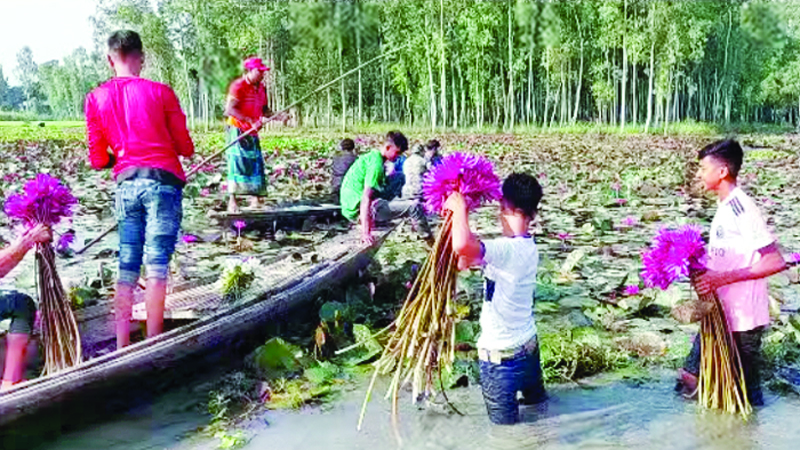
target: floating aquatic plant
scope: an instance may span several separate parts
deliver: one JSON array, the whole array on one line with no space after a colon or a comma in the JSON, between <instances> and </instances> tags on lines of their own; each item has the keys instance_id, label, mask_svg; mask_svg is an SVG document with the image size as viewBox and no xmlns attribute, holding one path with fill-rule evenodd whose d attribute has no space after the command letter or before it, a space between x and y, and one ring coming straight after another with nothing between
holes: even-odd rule
<instances>
[{"instance_id":1,"label":"floating aquatic plant","mask_svg":"<svg viewBox=\"0 0 800 450\"><path fill-rule=\"evenodd\" d=\"M224 298L228 301L236 301L242 298L243 294L249 289L256 277L260 264L255 258L247 258L228 261L220 276L218 283Z\"/></svg>"}]
</instances>

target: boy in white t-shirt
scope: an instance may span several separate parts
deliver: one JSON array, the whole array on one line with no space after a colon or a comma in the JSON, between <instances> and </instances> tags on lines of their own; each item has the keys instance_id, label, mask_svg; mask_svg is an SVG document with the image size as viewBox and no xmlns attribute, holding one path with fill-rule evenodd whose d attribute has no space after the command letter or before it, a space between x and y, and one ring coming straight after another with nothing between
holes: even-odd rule
<instances>
[{"instance_id":1,"label":"boy in white t-shirt","mask_svg":"<svg viewBox=\"0 0 800 450\"><path fill-rule=\"evenodd\" d=\"M512 424L519 421L519 403L532 404L544 401L546 397L542 377L533 311L533 302L539 256L535 242L528 231L542 196L542 188L533 176L515 172L503 182L499 217L504 237L482 241L470 232L467 208L463 197L457 193L449 196L444 209L452 211L452 233L453 249L459 256L459 270L476 265L483 265L486 279L486 291L480 318L481 333L477 343L479 353L482 391L491 422L498 424ZM518 392L522 392L522 400L517 400Z\"/></svg>"},{"instance_id":2,"label":"boy in white t-shirt","mask_svg":"<svg viewBox=\"0 0 800 450\"><path fill-rule=\"evenodd\" d=\"M716 141L699 151L700 175L706 189L717 194L720 203L711 225L707 266L709 270L699 276L695 283L698 293L703 294L716 291L740 354L750 404L757 406L764 405L760 383L761 341L765 328L770 324L769 301L766 278L785 269L785 262L758 208L751 198L738 187L736 180L743 161L743 150L735 140ZM685 368L679 371L680 387L689 392L695 392L700 366L700 340L696 338Z\"/></svg>"}]
</instances>

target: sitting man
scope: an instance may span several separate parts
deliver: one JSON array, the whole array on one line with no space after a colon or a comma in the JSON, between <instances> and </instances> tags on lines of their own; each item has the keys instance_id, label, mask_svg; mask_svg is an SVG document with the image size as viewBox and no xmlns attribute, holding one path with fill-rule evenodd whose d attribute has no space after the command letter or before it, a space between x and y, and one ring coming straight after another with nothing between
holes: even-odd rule
<instances>
[{"instance_id":1,"label":"sitting man","mask_svg":"<svg viewBox=\"0 0 800 450\"><path fill-rule=\"evenodd\" d=\"M404 164L404 169L405 183L402 188L402 199L422 199L422 189L423 177L427 169L426 161L424 157L425 149L422 144L417 144L412 147L411 155L406 160Z\"/></svg>"},{"instance_id":2,"label":"sitting man","mask_svg":"<svg viewBox=\"0 0 800 450\"><path fill-rule=\"evenodd\" d=\"M425 159L427 163L427 168L429 169L441 163L442 161L442 157L440 153L441 145L439 141L435 139L432 139L426 144Z\"/></svg>"},{"instance_id":3,"label":"sitting man","mask_svg":"<svg viewBox=\"0 0 800 450\"><path fill-rule=\"evenodd\" d=\"M397 131L392 131L387 134L384 146L379 150L373 150L360 156L347 172L341 185L340 201L343 216L352 222L358 221L361 225L362 239L365 243L372 245L374 241L371 234L373 222L384 223L400 217L410 216L424 240L433 242L431 231L421 205L419 199L399 200L388 200L381 198L380 191L385 188L385 178L384 165L385 161L393 161L408 148L408 142L405 136Z\"/></svg>"},{"instance_id":4,"label":"sitting man","mask_svg":"<svg viewBox=\"0 0 800 450\"><path fill-rule=\"evenodd\" d=\"M0 391L8 390L15 384L20 382L23 378L26 351L34 322L36 308L33 300L27 295L14 291L0 292L0 320L11 319L10 329L6 337L6 345L5 364ZM6 248L0 251L0 278L4 277L15 268L27 253L31 249L38 243L48 242L53 238L50 229L43 225L38 225L20 236Z\"/></svg>"},{"instance_id":5,"label":"sitting man","mask_svg":"<svg viewBox=\"0 0 800 450\"><path fill-rule=\"evenodd\" d=\"M355 150L355 144L352 139L346 138L341 141L339 145L340 151L333 157L332 164L332 175L331 179L332 187L331 194L333 202L338 202L342 183L345 175L349 169L355 162L357 158Z\"/></svg>"}]
</instances>

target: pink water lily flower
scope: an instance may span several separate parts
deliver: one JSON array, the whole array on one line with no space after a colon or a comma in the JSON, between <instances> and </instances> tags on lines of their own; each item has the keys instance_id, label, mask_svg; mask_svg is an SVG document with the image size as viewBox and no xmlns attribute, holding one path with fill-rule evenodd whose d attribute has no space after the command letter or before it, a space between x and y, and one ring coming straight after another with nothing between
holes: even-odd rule
<instances>
[{"instance_id":1,"label":"pink water lily flower","mask_svg":"<svg viewBox=\"0 0 800 450\"><path fill-rule=\"evenodd\" d=\"M626 286L623 293L627 296L634 296L639 294L640 293L640 289L638 285L629 285L627 286Z\"/></svg>"},{"instance_id":2,"label":"pink water lily flower","mask_svg":"<svg viewBox=\"0 0 800 450\"><path fill-rule=\"evenodd\" d=\"M56 247L57 251L63 252L69 249L70 245L74 242L75 238L75 232L71 230L60 236L57 242Z\"/></svg>"},{"instance_id":3,"label":"pink water lily flower","mask_svg":"<svg viewBox=\"0 0 800 450\"><path fill-rule=\"evenodd\" d=\"M240 231L246 226L246 222L241 220L238 220L233 223L233 224L236 229Z\"/></svg>"},{"instance_id":4,"label":"pink water lily flower","mask_svg":"<svg viewBox=\"0 0 800 450\"><path fill-rule=\"evenodd\" d=\"M702 230L699 225L687 224L676 229L662 228L658 231L649 248L642 252L642 262L643 266L642 277L646 287L658 287L663 290L667 289L672 283L680 278L688 277L692 271L704 268L705 250L705 244L702 238Z\"/></svg>"},{"instance_id":5,"label":"pink water lily flower","mask_svg":"<svg viewBox=\"0 0 800 450\"><path fill-rule=\"evenodd\" d=\"M627 227L633 227L637 225L638 223L638 219L634 216L627 216L620 221L621 225Z\"/></svg>"},{"instance_id":6,"label":"pink water lily flower","mask_svg":"<svg viewBox=\"0 0 800 450\"><path fill-rule=\"evenodd\" d=\"M444 203L451 193L458 192L463 195L468 209L472 210L484 203L496 200L501 197L501 181L494 171L493 165L487 158L478 155L460 152L456 152L444 156L441 163L435 166L424 175L422 186L427 210L432 213L437 213L441 211Z\"/></svg>"},{"instance_id":7,"label":"pink water lily flower","mask_svg":"<svg viewBox=\"0 0 800 450\"><path fill-rule=\"evenodd\" d=\"M62 184L58 179L46 174L39 173L34 179L27 182L24 186L24 194L15 194L8 197L5 203L5 211L8 216L20 221L29 227L39 224L44 224L50 226L57 224L65 217L72 215L72 207L77 204L77 199L72 194L69 188Z\"/></svg>"}]
</instances>

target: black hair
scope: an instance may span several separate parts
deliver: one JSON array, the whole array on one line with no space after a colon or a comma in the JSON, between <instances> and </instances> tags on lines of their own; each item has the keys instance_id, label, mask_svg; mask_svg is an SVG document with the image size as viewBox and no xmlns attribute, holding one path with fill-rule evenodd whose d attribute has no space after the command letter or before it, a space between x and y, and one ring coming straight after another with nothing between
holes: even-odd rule
<instances>
[{"instance_id":1,"label":"black hair","mask_svg":"<svg viewBox=\"0 0 800 450\"><path fill-rule=\"evenodd\" d=\"M711 157L726 165L732 178L736 178L741 168L743 161L743 151L740 145L736 140L729 139L727 140L719 140L708 145L699 151L698 159L701 160L707 157Z\"/></svg>"},{"instance_id":2,"label":"black hair","mask_svg":"<svg viewBox=\"0 0 800 450\"><path fill-rule=\"evenodd\" d=\"M406 137L402 133L398 131L389 131L386 136L386 142L394 144L400 151L401 153L407 151L408 147L408 141Z\"/></svg>"},{"instance_id":3,"label":"black hair","mask_svg":"<svg viewBox=\"0 0 800 450\"><path fill-rule=\"evenodd\" d=\"M355 148L355 144L353 140L349 138L345 138L339 143L340 150L345 151L352 152Z\"/></svg>"},{"instance_id":4,"label":"black hair","mask_svg":"<svg viewBox=\"0 0 800 450\"><path fill-rule=\"evenodd\" d=\"M440 143L437 139L432 139L427 142L426 146L427 150L438 150L440 147Z\"/></svg>"},{"instance_id":5,"label":"black hair","mask_svg":"<svg viewBox=\"0 0 800 450\"><path fill-rule=\"evenodd\" d=\"M117 52L121 57L126 57L135 53L143 54L143 45L139 34L131 30L117 30L108 38L108 48L110 52Z\"/></svg>"},{"instance_id":6,"label":"black hair","mask_svg":"<svg viewBox=\"0 0 800 450\"><path fill-rule=\"evenodd\" d=\"M532 218L535 216L540 201L543 195L542 188L534 176L524 173L513 173L506 178L502 186L502 192L503 198L509 205L522 211L527 217Z\"/></svg>"}]
</instances>

